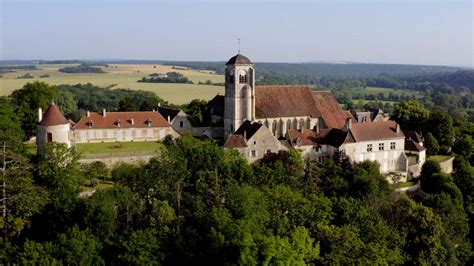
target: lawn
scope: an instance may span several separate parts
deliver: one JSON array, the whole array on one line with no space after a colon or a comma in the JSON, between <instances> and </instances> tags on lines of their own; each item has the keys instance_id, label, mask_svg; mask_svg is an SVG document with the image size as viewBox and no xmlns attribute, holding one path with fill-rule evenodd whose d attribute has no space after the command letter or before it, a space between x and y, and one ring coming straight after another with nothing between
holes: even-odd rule
<instances>
[{"instance_id":1,"label":"lawn","mask_svg":"<svg viewBox=\"0 0 474 266\"><path fill-rule=\"evenodd\" d=\"M58 69L67 66L74 66L74 63L69 65L37 65L38 70L28 71L20 71L4 74L0 79L0 96L10 94L13 90L21 88L26 83L38 80L57 85L64 84L91 83L98 86L113 86L113 88L127 88L137 90L154 91L159 97L176 104L181 104L186 103L194 99L210 99L218 93L223 94L224 88L220 86L189 84L147 83L136 82L143 77L152 73L163 73L175 71L181 73L196 83L200 81L212 80L214 82L223 82L225 77L213 73L209 71L185 70L178 70L174 69L170 66L146 64L138 65L116 64L106 68L101 68L108 73L80 73L72 74L59 72ZM17 77L29 73L36 78L31 79L17 79ZM49 74L50 78L38 78L44 74Z\"/></svg>"},{"instance_id":2,"label":"lawn","mask_svg":"<svg viewBox=\"0 0 474 266\"><path fill-rule=\"evenodd\" d=\"M451 156L445 155L434 155L436 156L431 156L427 159L435 161L439 163L446 161L451 158Z\"/></svg>"},{"instance_id":3,"label":"lawn","mask_svg":"<svg viewBox=\"0 0 474 266\"><path fill-rule=\"evenodd\" d=\"M131 153L138 153L153 152L161 150L164 146L162 143L153 141L143 141L139 142L125 142L117 143L119 142L97 143L86 143L76 144L76 150L81 153L85 155L100 154L112 154L117 155Z\"/></svg>"}]
</instances>

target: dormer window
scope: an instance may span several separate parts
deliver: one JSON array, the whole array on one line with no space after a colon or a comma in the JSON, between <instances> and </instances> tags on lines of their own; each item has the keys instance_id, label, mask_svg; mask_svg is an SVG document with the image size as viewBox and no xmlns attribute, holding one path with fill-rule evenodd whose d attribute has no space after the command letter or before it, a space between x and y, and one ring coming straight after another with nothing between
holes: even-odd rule
<instances>
[{"instance_id":1,"label":"dormer window","mask_svg":"<svg viewBox=\"0 0 474 266\"><path fill-rule=\"evenodd\" d=\"M117 127L121 127L121 121L119 118L116 122Z\"/></svg>"},{"instance_id":2,"label":"dormer window","mask_svg":"<svg viewBox=\"0 0 474 266\"><path fill-rule=\"evenodd\" d=\"M148 127L151 127L152 123L151 119L150 118L146 120L146 123Z\"/></svg>"},{"instance_id":3,"label":"dormer window","mask_svg":"<svg viewBox=\"0 0 474 266\"><path fill-rule=\"evenodd\" d=\"M92 120L91 120L87 122L87 126L90 128L94 127L93 126L93 124Z\"/></svg>"}]
</instances>

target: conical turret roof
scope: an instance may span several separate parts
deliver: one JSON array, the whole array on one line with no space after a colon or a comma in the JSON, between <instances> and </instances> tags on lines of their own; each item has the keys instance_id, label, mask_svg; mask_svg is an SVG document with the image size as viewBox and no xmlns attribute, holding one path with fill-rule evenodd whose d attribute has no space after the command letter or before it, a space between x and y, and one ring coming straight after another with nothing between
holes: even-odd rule
<instances>
[{"instance_id":1,"label":"conical turret roof","mask_svg":"<svg viewBox=\"0 0 474 266\"><path fill-rule=\"evenodd\" d=\"M69 124L69 122L64 116L57 106L53 103L51 103L47 110L44 114L42 119L39 124L43 126L51 126L58 125Z\"/></svg>"}]
</instances>

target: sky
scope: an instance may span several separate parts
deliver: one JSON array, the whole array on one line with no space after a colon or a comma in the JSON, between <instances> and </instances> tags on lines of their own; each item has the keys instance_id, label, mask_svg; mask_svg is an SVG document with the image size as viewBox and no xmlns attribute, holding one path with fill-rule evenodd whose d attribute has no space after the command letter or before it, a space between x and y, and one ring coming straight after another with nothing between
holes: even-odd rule
<instances>
[{"instance_id":1,"label":"sky","mask_svg":"<svg viewBox=\"0 0 474 266\"><path fill-rule=\"evenodd\" d=\"M252 0L196 0L192 1L180 0L16 0L0 0L0 60L23 59L130 59L206 61L224 61L237 53L239 38L241 52L255 62L279 62L344 61L374 63L474 66L473 0L316 0L312 1Z\"/></svg>"}]
</instances>

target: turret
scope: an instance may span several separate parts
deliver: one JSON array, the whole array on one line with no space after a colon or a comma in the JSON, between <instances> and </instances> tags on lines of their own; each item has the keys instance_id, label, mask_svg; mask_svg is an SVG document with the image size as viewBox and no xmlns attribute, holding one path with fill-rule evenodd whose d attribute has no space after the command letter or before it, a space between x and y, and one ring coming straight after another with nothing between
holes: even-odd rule
<instances>
[{"instance_id":1,"label":"turret","mask_svg":"<svg viewBox=\"0 0 474 266\"><path fill-rule=\"evenodd\" d=\"M70 123L64 116L57 106L56 106L53 101L44 114L42 112L41 107L38 111L38 116L39 122L37 126L37 147L39 152L44 151L44 146L48 143L54 142L63 143L70 147L71 143L69 136L70 128Z\"/></svg>"}]
</instances>

